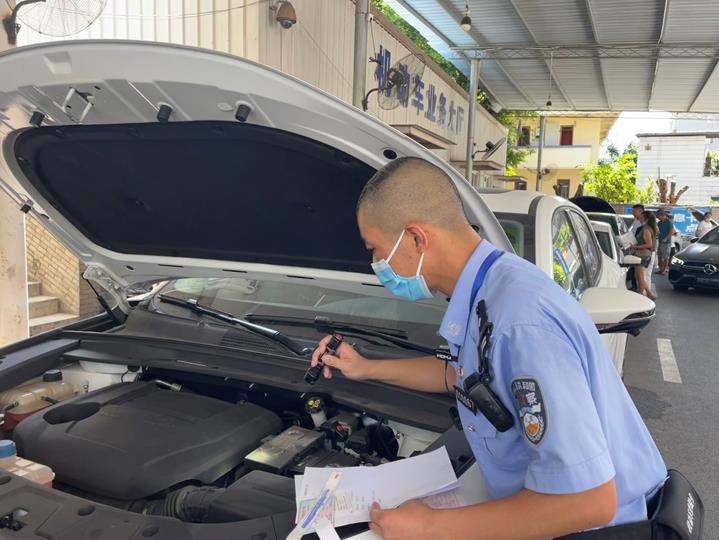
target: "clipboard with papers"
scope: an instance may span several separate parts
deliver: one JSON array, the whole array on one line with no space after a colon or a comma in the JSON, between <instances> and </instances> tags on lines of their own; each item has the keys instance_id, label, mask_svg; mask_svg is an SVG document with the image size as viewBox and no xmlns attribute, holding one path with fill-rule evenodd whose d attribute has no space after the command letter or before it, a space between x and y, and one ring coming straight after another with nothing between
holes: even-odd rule
<instances>
[{"instance_id":1,"label":"clipboard with papers","mask_svg":"<svg viewBox=\"0 0 719 540\"><path fill-rule=\"evenodd\" d=\"M376 501L384 508L393 508L411 500L421 500L432 508L451 508L465 505L459 484L445 447L428 453L374 467L321 468L306 467L303 475L295 475L296 499L296 519L297 527L289 538L293 539L312 532L326 532L331 528L369 521L370 506Z\"/></svg>"}]
</instances>

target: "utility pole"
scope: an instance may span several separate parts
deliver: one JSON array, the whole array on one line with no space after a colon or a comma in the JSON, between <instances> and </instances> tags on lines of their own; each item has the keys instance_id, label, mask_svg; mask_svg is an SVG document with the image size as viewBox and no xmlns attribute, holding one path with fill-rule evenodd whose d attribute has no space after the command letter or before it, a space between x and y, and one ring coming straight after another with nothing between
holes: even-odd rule
<instances>
[{"instance_id":1,"label":"utility pole","mask_svg":"<svg viewBox=\"0 0 719 540\"><path fill-rule=\"evenodd\" d=\"M545 131L545 116L541 114L540 119L540 131L538 144L537 163L536 188L537 193L542 191L542 155L544 143Z\"/></svg>"},{"instance_id":2,"label":"utility pole","mask_svg":"<svg viewBox=\"0 0 719 540\"><path fill-rule=\"evenodd\" d=\"M469 107L466 155L466 164L465 175L468 182L472 185L473 161L476 117L476 112L477 102L476 98L478 89L480 61L477 57L470 60L470 84L468 102Z\"/></svg>"},{"instance_id":3,"label":"utility pole","mask_svg":"<svg viewBox=\"0 0 719 540\"><path fill-rule=\"evenodd\" d=\"M362 101L365 95L366 91L367 51L368 22L369 12L369 0L355 0L355 23L354 46L353 85L353 105L358 108L362 108Z\"/></svg>"}]
</instances>

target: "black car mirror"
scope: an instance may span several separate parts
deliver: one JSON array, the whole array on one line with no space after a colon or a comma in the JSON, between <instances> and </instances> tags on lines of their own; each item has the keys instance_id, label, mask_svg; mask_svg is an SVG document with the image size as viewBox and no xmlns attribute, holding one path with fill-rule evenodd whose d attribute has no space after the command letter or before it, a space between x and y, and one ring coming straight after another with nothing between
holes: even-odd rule
<instances>
[{"instance_id":1,"label":"black car mirror","mask_svg":"<svg viewBox=\"0 0 719 540\"><path fill-rule=\"evenodd\" d=\"M695 243L697 242L699 238L697 237L690 239L690 243Z\"/></svg>"}]
</instances>

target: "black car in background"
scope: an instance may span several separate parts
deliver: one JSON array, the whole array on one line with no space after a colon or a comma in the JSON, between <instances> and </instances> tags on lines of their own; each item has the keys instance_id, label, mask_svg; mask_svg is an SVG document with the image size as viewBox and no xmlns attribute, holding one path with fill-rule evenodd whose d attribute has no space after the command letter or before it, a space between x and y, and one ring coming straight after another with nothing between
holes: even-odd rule
<instances>
[{"instance_id":1,"label":"black car in background","mask_svg":"<svg viewBox=\"0 0 719 540\"><path fill-rule=\"evenodd\" d=\"M719 290L719 228L715 228L672 257L669 272L669 279L676 290L686 290L691 287L698 288L715 289Z\"/></svg>"}]
</instances>

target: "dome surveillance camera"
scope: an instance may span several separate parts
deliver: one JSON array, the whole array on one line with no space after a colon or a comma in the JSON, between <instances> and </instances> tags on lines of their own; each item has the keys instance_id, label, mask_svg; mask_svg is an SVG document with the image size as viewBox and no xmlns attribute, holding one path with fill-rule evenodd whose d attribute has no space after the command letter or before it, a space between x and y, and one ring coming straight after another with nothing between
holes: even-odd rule
<instances>
[{"instance_id":1,"label":"dome surveillance camera","mask_svg":"<svg viewBox=\"0 0 719 540\"><path fill-rule=\"evenodd\" d=\"M288 1L283 1L278 8L277 13L275 19L280 24L282 28L286 29L290 29L293 25L297 23L297 17L295 9L293 5Z\"/></svg>"}]
</instances>

